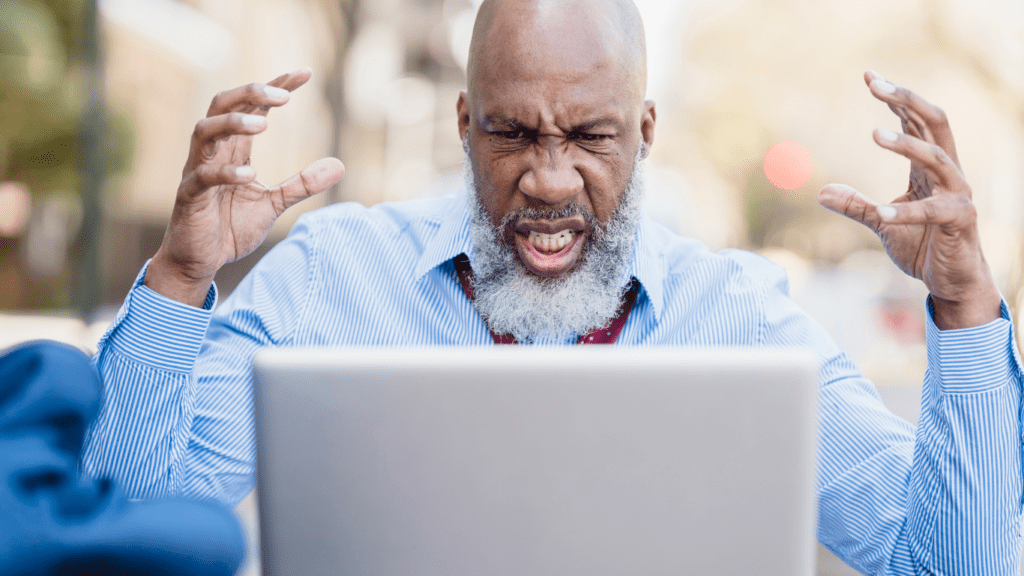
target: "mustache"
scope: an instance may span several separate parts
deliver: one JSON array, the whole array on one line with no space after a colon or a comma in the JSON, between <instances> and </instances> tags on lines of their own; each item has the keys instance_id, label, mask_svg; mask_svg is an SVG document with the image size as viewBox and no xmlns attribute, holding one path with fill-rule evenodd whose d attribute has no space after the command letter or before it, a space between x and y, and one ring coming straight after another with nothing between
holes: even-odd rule
<instances>
[{"instance_id":1,"label":"mustache","mask_svg":"<svg viewBox=\"0 0 1024 576\"><path fill-rule=\"evenodd\" d=\"M497 227L506 243L513 246L516 224L522 219L529 219L534 220L567 218L577 216L582 217L586 223L586 231L591 234L597 231L603 232L604 228L596 216L579 203L572 203L555 210L529 207L521 208L505 215L501 222Z\"/></svg>"}]
</instances>

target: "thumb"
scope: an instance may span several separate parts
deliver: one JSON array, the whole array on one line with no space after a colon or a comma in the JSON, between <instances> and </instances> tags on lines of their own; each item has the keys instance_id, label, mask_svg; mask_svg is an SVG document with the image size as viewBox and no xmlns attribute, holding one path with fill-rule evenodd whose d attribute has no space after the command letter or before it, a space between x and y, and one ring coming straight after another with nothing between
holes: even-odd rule
<instances>
[{"instance_id":1,"label":"thumb","mask_svg":"<svg viewBox=\"0 0 1024 576\"><path fill-rule=\"evenodd\" d=\"M312 163L297 174L286 180L279 185L284 203L284 208L288 208L296 203L324 190L341 180L345 172L344 166L337 158L323 158Z\"/></svg>"},{"instance_id":2,"label":"thumb","mask_svg":"<svg viewBox=\"0 0 1024 576\"><path fill-rule=\"evenodd\" d=\"M833 183L827 185L820 190L818 197L819 204L826 208L863 224L876 232L882 220L879 214L879 205L852 187L842 184Z\"/></svg>"}]
</instances>

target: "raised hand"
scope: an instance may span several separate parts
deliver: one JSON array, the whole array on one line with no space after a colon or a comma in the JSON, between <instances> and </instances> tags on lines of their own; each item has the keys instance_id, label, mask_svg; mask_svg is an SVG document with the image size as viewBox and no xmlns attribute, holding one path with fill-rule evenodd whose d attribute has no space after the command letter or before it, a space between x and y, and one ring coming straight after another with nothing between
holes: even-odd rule
<instances>
[{"instance_id":1,"label":"raised hand","mask_svg":"<svg viewBox=\"0 0 1024 576\"><path fill-rule=\"evenodd\" d=\"M870 70L863 77L874 97L888 104L901 121L903 134L879 128L874 131L874 140L880 146L911 159L911 169L907 191L887 205L879 205L852 188L841 184L829 184L819 192L819 201L823 206L864 224L877 233L890 257L905 273L923 281L929 290L935 313L934 320L939 329L963 328L980 325L1000 317L1000 295L982 253L971 189L960 167L951 131L944 112L907 89L894 85Z\"/></svg>"},{"instance_id":2,"label":"raised hand","mask_svg":"<svg viewBox=\"0 0 1024 576\"><path fill-rule=\"evenodd\" d=\"M161 246L147 269L145 284L163 295L194 306L202 306L216 271L225 264L246 256L262 243L277 217L288 207L331 186L342 178L345 169L337 159L325 158L314 162L294 176L273 187L267 187L256 179L256 173L250 162L253 136L265 130L269 109L288 103L290 93L307 82L312 74L308 68L277 77L267 84L251 84L220 93L213 100L206 117L196 124L171 219Z\"/></svg>"}]
</instances>

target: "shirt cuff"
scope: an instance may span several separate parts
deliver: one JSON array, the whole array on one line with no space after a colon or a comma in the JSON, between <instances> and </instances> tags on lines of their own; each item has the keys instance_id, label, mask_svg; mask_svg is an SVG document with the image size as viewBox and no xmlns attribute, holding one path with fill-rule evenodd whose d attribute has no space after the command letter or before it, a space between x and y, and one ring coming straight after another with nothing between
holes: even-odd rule
<instances>
[{"instance_id":1,"label":"shirt cuff","mask_svg":"<svg viewBox=\"0 0 1024 576\"><path fill-rule=\"evenodd\" d=\"M129 358L157 369L182 372L191 371L202 344L218 295L216 286L212 285L202 308L197 308L175 301L160 294L142 284L150 261L146 262L107 333L101 340L98 348L101 352L105 346L110 346Z\"/></svg>"},{"instance_id":2,"label":"shirt cuff","mask_svg":"<svg viewBox=\"0 0 1024 576\"><path fill-rule=\"evenodd\" d=\"M1002 386L1021 373L1021 359L1015 343L1015 337L1008 306L1004 299L1001 303L1001 317L981 326L942 331L933 322L934 311L930 297L927 301L926 337L928 356L928 366L942 394L965 394L985 392Z\"/></svg>"}]
</instances>

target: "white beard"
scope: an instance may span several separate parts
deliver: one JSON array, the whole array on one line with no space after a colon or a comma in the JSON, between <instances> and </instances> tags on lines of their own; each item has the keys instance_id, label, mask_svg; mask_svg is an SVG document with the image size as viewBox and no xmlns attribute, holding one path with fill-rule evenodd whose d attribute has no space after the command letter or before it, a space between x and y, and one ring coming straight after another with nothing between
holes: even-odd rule
<instances>
[{"instance_id":1,"label":"white beard","mask_svg":"<svg viewBox=\"0 0 1024 576\"><path fill-rule=\"evenodd\" d=\"M573 204L557 211L523 209L506 215L499 227L495 228L480 202L467 150L464 173L468 189L473 191L470 200L472 239L474 244L473 273L474 306L494 333L513 335L519 343L529 343L541 337L563 340L574 339L595 329L607 326L616 314L628 285L627 268L631 261L634 238L641 214L643 190L642 159L645 148L641 145L620 204L607 224L602 226L593 215L580 206ZM520 261L516 247L506 239L513 237L509 229L519 217L542 218L565 217L581 214L592 227L592 236L588 238L579 263L562 277L545 278L534 275Z\"/></svg>"}]
</instances>

